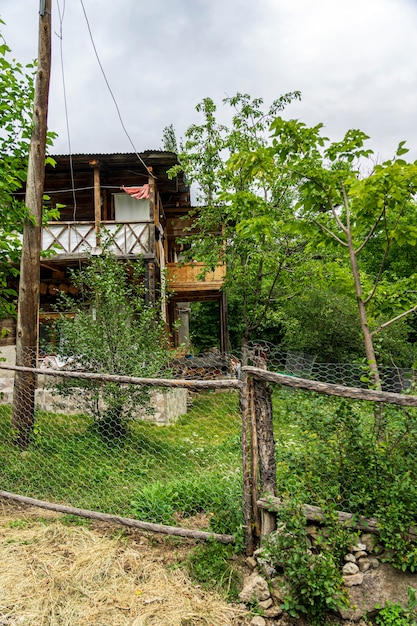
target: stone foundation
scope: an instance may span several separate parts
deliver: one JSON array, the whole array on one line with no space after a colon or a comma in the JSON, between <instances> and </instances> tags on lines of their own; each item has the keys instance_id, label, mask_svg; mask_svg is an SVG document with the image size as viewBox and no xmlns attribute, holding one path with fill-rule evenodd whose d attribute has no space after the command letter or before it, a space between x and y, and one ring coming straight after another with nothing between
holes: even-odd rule
<instances>
[{"instance_id":1,"label":"stone foundation","mask_svg":"<svg viewBox=\"0 0 417 626\"><path fill-rule=\"evenodd\" d=\"M140 409L131 417L135 419L141 419L161 425L168 425L176 422L179 416L187 413L187 397L188 393L185 388L154 389L150 391L152 414ZM82 413L79 402L75 402L74 396L65 397L53 393L49 385L51 380L50 376L38 375L38 388L35 393L36 406L42 410L70 414ZM14 370L2 370L0 361L0 404L13 404L13 388ZM15 365L16 355L15 345L6 346L2 345L0 349L0 358L4 358L4 363L8 365Z\"/></svg>"}]
</instances>

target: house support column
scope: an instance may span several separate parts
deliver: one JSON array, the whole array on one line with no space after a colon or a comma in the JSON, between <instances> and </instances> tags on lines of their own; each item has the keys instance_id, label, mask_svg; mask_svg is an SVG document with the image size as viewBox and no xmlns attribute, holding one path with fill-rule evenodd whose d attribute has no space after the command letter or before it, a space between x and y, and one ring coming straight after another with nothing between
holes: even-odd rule
<instances>
[{"instance_id":1,"label":"house support column","mask_svg":"<svg viewBox=\"0 0 417 626\"><path fill-rule=\"evenodd\" d=\"M228 324L227 315L227 302L226 293L222 292L220 297L219 304L220 328L220 345L221 353L226 353L229 349Z\"/></svg>"},{"instance_id":2,"label":"house support column","mask_svg":"<svg viewBox=\"0 0 417 626\"><path fill-rule=\"evenodd\" d=\"M98 159L94 159L89 161L89 165L93 168L94 174L94 202L95 224L96 248L101 248L100 224L101 226L101 202L100 179L100 163Z\"/></svg>"}]
</instances>

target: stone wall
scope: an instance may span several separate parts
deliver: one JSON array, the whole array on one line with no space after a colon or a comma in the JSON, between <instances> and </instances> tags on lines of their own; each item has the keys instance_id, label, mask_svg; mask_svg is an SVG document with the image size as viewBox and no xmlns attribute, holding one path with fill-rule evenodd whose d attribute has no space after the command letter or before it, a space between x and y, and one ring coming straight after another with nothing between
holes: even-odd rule
<instances>
[{"instance_id":1,"label":"stone wall","mask_svg":"<svg viewBox=\"0 0 417 626\"><path fill-rule=\"evenodd\" d=\"M175 423L179 416L187 413L187 397L188 393L185 388L152 389L150 393L152 412L147 412L140 408L131 418L138 419L149 421L161 426ZM35 393L35 404L41 410L64 413L69 415L83 412L79 402L75 400L75 396L61 396L53 392L51 388L40 385ZM14 371L0 370L0 403L10 405L13 401L13 379ZM14 352L8 355L7 364L14 364ZM38 383L42 383L43 377L39 376ZM4 347L1 352L4 354Z\"/></svg>"}]
</instances>

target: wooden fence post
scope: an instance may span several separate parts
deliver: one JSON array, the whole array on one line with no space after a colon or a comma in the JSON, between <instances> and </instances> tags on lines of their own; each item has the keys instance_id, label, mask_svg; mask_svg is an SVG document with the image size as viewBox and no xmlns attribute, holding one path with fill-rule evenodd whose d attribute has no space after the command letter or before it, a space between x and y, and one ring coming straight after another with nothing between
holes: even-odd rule
<instances>
[{"instance_id":1,"label":"wooden fence post","mask_svg":"<svg viewBox=\"0 0 417 626\"><path fill-rule=\"evenodd\" d=\"M253 380L254 407L259 458L259 467L260 489L263 497L276 496L276 473L275 446L273 430L273 421L272 400L271 391L267 382L256 376ZM276 529L276 515L272 512L266 510L262 510L261 515L261 535L264 536Z\"/></svg>"},{"instance_id":2,"label":"wooden fence post","mask_svg":"<svg viewBox=\"0 0 417 626\"><path fill-rule=\"evenodd\" d=\"M252 488L253 480L252 480L249 460L251 456L250 451L250 434L251 428L250 397L251 393L250 391L251 379L245 374L242 375L242 385L240 393L240 408L242 420L242 465L243 487L243 499L244 521L245 534L244 535L246 551L247 556L251 556L254 551L254 540L252 526L252 505L253 501L252 492Z\"/></svg>"}]
</instances>

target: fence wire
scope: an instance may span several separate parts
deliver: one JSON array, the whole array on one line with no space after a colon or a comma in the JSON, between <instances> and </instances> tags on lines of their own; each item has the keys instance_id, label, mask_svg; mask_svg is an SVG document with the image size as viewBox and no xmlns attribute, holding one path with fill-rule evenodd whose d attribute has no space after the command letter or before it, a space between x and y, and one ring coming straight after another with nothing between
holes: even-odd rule
<instances>
[{"instance_id":1,"label":"fence wire","mask_svg":"<svg viewBox=\"0 0 417 626\"><path fill-rule=\"evenodd\" d=\"M372 384L369 369L366 363L326 363L320 362L316 355L293 351L284 351L268 342L250 343L247 349L247 357L249 364L254 365L264 364L269 370L306 379L315 380L331 384L337 384L350 387L367 388ZM417 371L411 367L407 368L401 368L394 365L390 366L380 366L379 371L383 390L388 392L399 393L412 390L417 378Z\"/></svg>"},{"instance_id":2,"label":"fence wire","mask_svg":"<svg viewBox=\"0 0 417 626\"><path fill-rule=\"evenodd\" d=\"M28 354L27 364L38 365L37 374L19 374L13 391L13 373L0 363L1 402L0 406L1 488L17 494L154 523L208 529L214 532L235 534L245 521L242 505L242 420L239 391L242 363L290 376L354 387L371 387L365 368L359 365L322 364L305 354L283 353L267 342L250 345L241 359L215 352L173 359L157 374L164 382L147 379L146 384L132 384L120 368L118 378L109 379L90 367L97 378L81 378L87 367L77 357ZM252 482L271 485L282 500L293 499L311 505L328 506L357 515L385 517L401 503L409 516L397 523L415 525L417 506L417 408L361 401L296 390L270 382L256 386L254 401L258 408L257 419L270 419L261 407L272 403L272 437L276 441L272 460L256 439L256 427L247 435L252 444ZM413 394L414 370L383 369L384 390ZM35 408L31 405L31 389L34 388ZM253 483L253 503L258 497Z\"/></svg>"},{"instance_id":3,"label":"fence wire","mask_svg":"<svg viewBox=\"0 0 417 626\"><path fill-rule=\"evenodd\" d=\"M107 379L80 378L86 369L77 359L49 355L38 359L33 420L30 396L33 374L29 372L16 372L13 392L11 376L2 378L2 402L0 406L1 490L39 499L160 524L175 525L233 534L242 523L241 468L239 393L233 360L229 357L214 354L196 359L175 359L160 373L164 387L150 379L141 385L131 384L123 377ZM223 387L215 388L221 378L225 380ZM12 372L0 368L0 376ZM22 438L22 429L31 432ZM53 377L51 370L62 374Z\"/></svg>"},{"instance_id":4,"label":"fence wire","mask_svg":"<svg viewBox=\"0 0 417 626\"><path fill-rule=\"evenodd\" d=\"M303 517L311 514L310 519L332 523L336 520L365 532L378 532L380 557L403 570L417 571L417 402L411 386L403 393L355 389L318 382L312 385L307 377L302 381L278 374L249 367L243 371L253 376L253 402L255 406L256 431L252 433L252 455L259 456L253 467L259 468L260 490L253 495L261 509L268 511L272 505L278 512L278 522L297 512ZM301 381L307 391L297 388ZM278 363L277 371L281 370L283 363ZM269 516L267 523L272 524Z\"/></svg>"}]
</instances>

